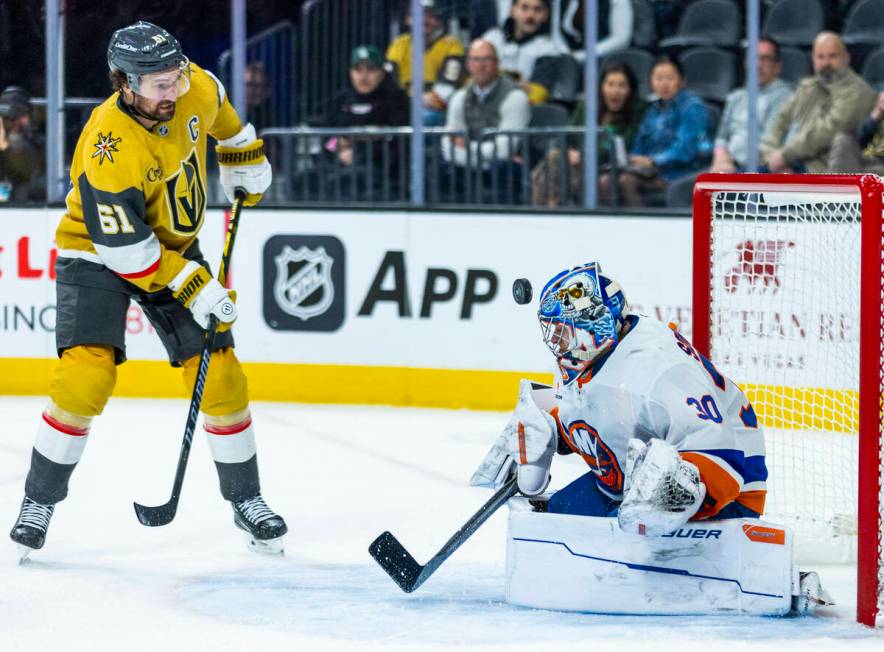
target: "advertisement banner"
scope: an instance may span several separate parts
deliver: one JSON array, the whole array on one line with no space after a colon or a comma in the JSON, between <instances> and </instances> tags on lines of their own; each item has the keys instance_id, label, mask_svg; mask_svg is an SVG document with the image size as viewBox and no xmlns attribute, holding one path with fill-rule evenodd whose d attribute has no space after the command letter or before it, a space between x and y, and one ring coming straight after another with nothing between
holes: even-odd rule
<instances>
[{"instance_id":1,"label":"advertisement banner","mask_svg":"<svg viewBox=\"0 0 884 652\"><path fill-rule=\"evenodd\" d=\"M246 209L239 228L230 279L238 294L239 317L234 329L237 354L248 370L252 398L507 408L513 401L519 376L550 380L553 360L540 338L535 302L545 282L563 268L598 259L606 273L618 280L636 309L661 319L674 321L687 333L690 322L690 223L689 219L609 216L554 216L461 212L395 212ZM0 210L0 364L38 360L54 360L54 232L61 210ZM143 375L166 359L165 351L140 309L132 303L127 328L127 365ZM216 266L223 245L224 211L209 211L199 239L207 261ZM510 292L514 278L529 278L536 298L530 305L515 305ZM163 395L143 382L142 392Z\"/></svg>"}]
</instances>

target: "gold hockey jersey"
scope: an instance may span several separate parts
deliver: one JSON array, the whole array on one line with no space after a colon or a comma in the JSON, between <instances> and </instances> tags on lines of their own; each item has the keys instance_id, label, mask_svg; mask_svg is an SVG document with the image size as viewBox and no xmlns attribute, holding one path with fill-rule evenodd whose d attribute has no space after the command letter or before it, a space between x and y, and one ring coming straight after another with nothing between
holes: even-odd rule
<instances>
[{"instance_id":1,"label":"gold hockey jersey","mask_svg":"<svg viewBox=\"0 0 884 652\"><path fill-rule=\"evenodd\" d=\"M82 258L104 265L121 277L147 291L158 291L167 285L183 267L186 262L182 254L195 240L204 220L206 201L206 160L207 134L221 140L235 135L242 127L219 79L191 63L191 82L189 91L178 98L173 119L146 129L122 107L119 93L114 94L93 111L77 143L71 166L71 188L66 199L67 210L58 227L56 237L59 257Z\"/></svg>"}]
</instances>

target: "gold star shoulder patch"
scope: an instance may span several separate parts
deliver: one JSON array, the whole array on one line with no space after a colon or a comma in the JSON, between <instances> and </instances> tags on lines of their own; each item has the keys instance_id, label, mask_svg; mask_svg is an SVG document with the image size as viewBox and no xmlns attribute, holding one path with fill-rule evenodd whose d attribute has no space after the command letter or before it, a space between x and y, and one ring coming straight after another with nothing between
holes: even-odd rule
<instances>
[{"instance_id":1,"label":"gold star shoulder patch","mask_svg":"<svg viewBox=\"0 0 884 652\"><path fill-rule=\"evenodd\" d=\"M99 157L99 165L101 165L106 158L114 164L113 153L118 151L117 144L121 142L122 138L113 138L111 131L105 136L99 131L98 140L93 146L97 149L92 155L92 158Z\"/></svg>"}]
</instances>

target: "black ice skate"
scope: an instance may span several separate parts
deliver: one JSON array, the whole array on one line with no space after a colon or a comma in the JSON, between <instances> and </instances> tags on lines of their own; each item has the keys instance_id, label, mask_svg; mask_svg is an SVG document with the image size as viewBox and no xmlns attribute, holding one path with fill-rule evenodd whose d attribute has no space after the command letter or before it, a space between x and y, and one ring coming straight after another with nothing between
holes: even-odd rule
<instances>
[{"instance_id":1,"label":"black ice skate","mask_svg":"<svg viewBox=\"0 0 884 652\"><path fill-rule=\"evenodd\" d=\"M234 511L234 521L236 526L247 533L250 547L257 552L268 554L284 554L282 537L287 533L287 526L283 518L272 511L265 502L262 496L259 494L255 497L236 503L231 503Z\"/></svg>"},{"instance_id":2,"label":"black ice skate","mask_svg":"<svg viewBox=\"0 0 884 652\"><path fill-rule=\"evenodd\" d=\"M42 548L44 544L47 530L54 510L55 505L46 505L38 503L25 496L23 500L19 516L10 533L10 538L19 545L20 561L24 561L32 550L36 550Z\"/></svg>"}]
</instances>

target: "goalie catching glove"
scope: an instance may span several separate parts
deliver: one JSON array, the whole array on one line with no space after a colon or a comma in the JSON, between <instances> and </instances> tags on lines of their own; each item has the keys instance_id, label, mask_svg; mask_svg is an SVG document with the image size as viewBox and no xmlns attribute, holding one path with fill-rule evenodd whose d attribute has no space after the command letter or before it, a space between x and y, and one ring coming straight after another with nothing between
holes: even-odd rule
<instances>
[{"instance_id":1,"label":"goalie catching glove","mask_svg":"<svg viewBox=\"0 0 884 652\"><path fill-rule=\"evenodd\" d=\"M695 465L681 458L676 448L661 439L652 439L647 445L637 439L630 439L628 445L623 500L618 512L618 522L622 531L649 536L661 536L681 528L698 511L706 495L706 488Z\"/></svg>"},{"instance_id":2,"label":"goalie catching glove","mask_svg":"<svg viewBox=\"0 0 884 652\"><path fill-rule=\"evenodd\" d=\"M208 328L210 315L214 315L218 320L218 331L223 332L229 329L237 317L237 309L235 303L235 292L226 289L213 277L207 269L193 261L188 261L179 274L170 282L168 287L173 293L174 298L191 311L196 322L204 329Z\"/></svg>"},{"instance_id":3,"label":"goalie catching glove","mask_svg":"<svg viewBox=\"0 0 884 652\"><path fill-rule=\"evenodd\" d=\"M220 172L220 182L226 197L233 203L236 189L241 187L246 193L244 206L252 206L259 202L263 194L272 182L272 169L264 154L264 143L262 139L257 139L254 127L247 123L238 133L231 137L218 142L216 149Z\"/></svg>"}]
</instances>

